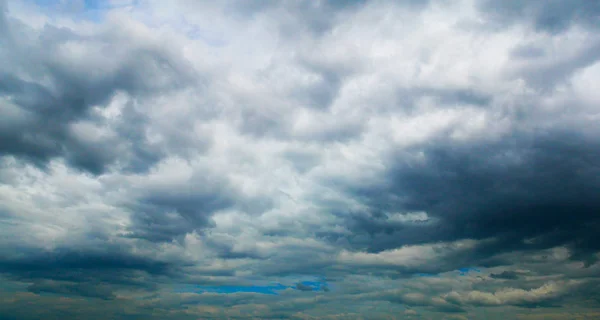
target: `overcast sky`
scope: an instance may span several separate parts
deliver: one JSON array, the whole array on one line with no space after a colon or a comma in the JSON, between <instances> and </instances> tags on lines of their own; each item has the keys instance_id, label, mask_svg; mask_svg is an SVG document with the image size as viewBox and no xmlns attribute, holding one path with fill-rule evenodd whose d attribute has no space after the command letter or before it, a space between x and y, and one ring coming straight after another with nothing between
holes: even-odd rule
<instances>
[{"instance_id":1,"label":"overcast sky","mask_svg":"<svg viewBox=\"0 0 600 320\"><path fill-rule=\"evenodd\" d=\"M392 1L0 0L0 319L182 319L600 319L600 0L400 0Z\"/></svg>"}]
</instances>

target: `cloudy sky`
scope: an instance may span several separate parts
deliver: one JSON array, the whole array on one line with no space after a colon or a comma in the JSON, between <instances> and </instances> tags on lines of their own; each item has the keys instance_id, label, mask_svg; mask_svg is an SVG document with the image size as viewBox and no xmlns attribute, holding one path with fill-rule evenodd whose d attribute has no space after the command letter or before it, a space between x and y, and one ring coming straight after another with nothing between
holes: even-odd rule
<instances>
[{"instance_id":1,"label":"cloudy sky","mask_svg":"<svg viewBox=\"0 0 600 320\"><path fill-rule=\"evenodd\" d=\"M593 0L406 0L388 1L0 0L0 319L530 319L590 319L600 317L600 2Z\"/></svg>"}]
</instances>

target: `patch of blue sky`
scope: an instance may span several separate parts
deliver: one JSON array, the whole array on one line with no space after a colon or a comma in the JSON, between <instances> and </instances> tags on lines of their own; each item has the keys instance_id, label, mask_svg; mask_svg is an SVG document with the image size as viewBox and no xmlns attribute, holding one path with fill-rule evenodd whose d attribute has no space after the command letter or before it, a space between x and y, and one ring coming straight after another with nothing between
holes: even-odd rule
<instances>
[{"instance_id":1,"label":"patch of blue sky","mask_svg":"<svg viewBox=\"0 0 600 320\"><path fill-rule=\"evenodd\" d=\"M463 276L467 275L471 273L481 273L481 269L473 267L465 267L457 270L459 273L459 275Z\"/></svg>"},{"instance_id":2,"label":"patch of blue sky","mask_svg":"<svg viewBox=\"0 0 600 320\"><path fill-rule=\"evenodd\" d=\"M325 280L318 279L311 281L300 281L293 285L284 285L280 283L265 285L241 285L237 286L233 285L213 286L203 286L186 284L177 286L174 291L178 293L187 293L191 292L198 293L202 293L206 292L227 294L238 293L256 293L270 295L278 295L280 291L288 289L296 289L297 283L299 283L306 287L310 287L313 292L322 291L329 291L332 289Z\"/></svg>"},{"instance_id":3,"label":"patch of blue sky","mask_svg":"<svg viewBox=\"0 0 600 320\"><path fill-rule=\"evenodd\" d=\"M190 292L201 293L206 292L227 294L244 292L247 293L255 293L271 295L277 295L279 291L284 290L291 287L280 284L276 284L272 285L261 286L257 285L243 286L209 286L187 285L182 285L175 289L175 292L181 293Z\"/></svg>"},{"instance_id":4,"label":"patch of blue sky","mask_svg":"<svg viewBox=\"0 0 600 320\"><path fill-rule=\"evenodd\" d=\"M44 10L47 15L51 17L55 14L66 14L75 20L83 20L95 22L100 22L104 20L106 13L112 9L130 5L136 6L139 2L138 0L115 0L111 1L105 0L24 0L34 4ZM224 35L220 32L209 27L202 27L194 23L188 23L184 17L182 20L177 22L176 26L182 28L190 39L199 40L212 47L223 47L228 45Z\"/></svg>"},{"instance_id":5,"label":"patch of blue sky","mask_svg":"<svg viewBox=\"0 0 600 320\"><path fill-rule=\"evenodd\" d=\"M110 1L102 0L70 0L66 1L62 0L31 0L36 6L43 8L50 17L54 13L66 13L73 17L76 20L85 20L97 22L102 21L106 12L114 7Z\"/></svg>"}]
</instances>

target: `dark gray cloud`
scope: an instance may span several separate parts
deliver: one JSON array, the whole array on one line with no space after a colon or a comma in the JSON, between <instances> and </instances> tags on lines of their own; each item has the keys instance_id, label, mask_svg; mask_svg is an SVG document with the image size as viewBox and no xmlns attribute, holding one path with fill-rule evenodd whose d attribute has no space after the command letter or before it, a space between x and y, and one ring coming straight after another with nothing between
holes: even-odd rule
<instances>
[{"instance_id":1,"label":"dark gray cloud","mask_svg":"<svg viewBox=\"0 0 600 320\"><path fill-rule=\"evenodd\" d=\"M210 217L216 210L227 208L233 205L233 196L228 196L223 187L222 191L218 189L207 193L193 189L185 191L179 190L166 190L153 193L142 199L136 204L134 217L135 222L132 236L146 239L154 241L170 241L174 238L204 227L211 224Z\"/></svg>"},{"instance_id":2,"label":"dark gray cloud","mask_svg":"<svg viewBox=\"0 0 600 320\"><path fill-rule=\"evenodd\" d=\"M14 275L19 279L35 279L42 280L47 279L80 282L100 282L118 284L136 284L135 273L140 271L149 275L160 275L167 274L178 262L165 262L148 257L140 256L130 252L123 251L118 248L106 246L105 248L87 248L77 251L70 249L57 249L49 252L29 250L25 248L20 250L27 255L13 257L4 260L0 265L0 270L5 273Z\"/></svg>"},{"instance_id":3,"label":"dark gray cloud","mask_svg":"<svg viewBox=\"0 0 600 320\"><path fill-rule=\"evenodd\" d=\"M46 280L38 282L31 285L27 288L30 292L38 294L43 293L51 293L65 295L71 295L94 298L107 299L114 299L115 297L109 286L103 285L94 285L78 283L57 283Z\"/></svg>"},{"instance_id":4,"label":"dark gray cloud","mask_svg":"<svg viewBox=\"0 0 600 320\"><path fill-rule=\"evenodd\" d=\"M519 278L519 274L517 272L513 271L504 271L500 273L493 273L489 276L495 279L498 279L515 280Z\"/></svg>"},{"instance_id":5,"label":"dark gray cloud","mask_svg":"<svg viewBox=\"0 0 600 320\"><path fill-rule=\"evenodd\" d=\"M478 1L482 11L499 24L504 26L508 23L526 23L539 30L550 32L560 32L574 25L583 25L586 27L597 27L598 17L600 13L600 4L594 1L569 1L557 0L545 1L541 0L527 1L510 0L500 2L488 0Z\"/></svg>"},{"instance_id":6,"label":"dark gray cloud","mask_svg":"<svg viewBox=\"0 0 600 320\"><path fill-rule=\"evenodd\" d=\"M96 106L105 107L118 92L125 92L142 103L163 92L188 85L194 81L194 77L187 72L183 61L179 61L167 50L153 48L142 43L136 44L135 35L108 33L95 38L80 34L70 28L47 25L40 30L34 30L15 19L6 16L6 10L2 10L3 49L0 54L4 62L0 71L0 93L3 98L3 120L0 124L0 155L13 155L43 166L51 159L61 157L73 166L95 174L101 173L118 160L125 161L122 165L136 171L145 170L161 157L161 151L149 147L146 138L139 130L133 135L120 135L116 138L95 137L95 132L86 133L83 137L72 130L72 126L80 121L91 121L93 125L104 127L110 124L93 116L91 108ZM79 45L83 55L90 56L90 60L83 64L77 60L83 58L68 51L69 45ZM134 151L129 160L123 157L123 153ZM124 122L120 126L129 127L133 122ZM128 144L134 146L130 150Z\"/></svg>"},{"instance_id":7,"label":"dark gray cloud","mask_svg":"<svg viewBox=\"0 0 600 320\"><path fill-rule=\"evenodd\" d=\"M92 252L99 249L86 248L79 252L66 249L47 252L28 252L28 249L21 249L25 256L5 259L0 265L0 273L8 279L20 283L28 283L26 290L37 295L51 294L57 296L63 296L75 299L90 299L113 300L117 298L116 291L121 290L135 290L140 291L156 290L157 285L161 282L160 278L173 273L179 266L180 262L171 261L167 262L140 256L130 252L121 252L117 249L111 248L105 248L100 252Z\"/></svg>"},{"instance_id":8,"label":"dark gray cloud","mask_svg":"<svg viewBox=\"0 0 600 320\"><path fill-rule=\"evenodd\" d=\"M297 283L295 286L296 289L302 291L312 291L314 290L313 286L307 285L300 282L301 283Z\"/></svg>"},{"instance_id":9,"label":"dark gray cloud","mask_svg":"<svg viewBox=\"0 0 600 320\"><path fill-rule=\"evenodd\" d=\"M359 215L349 222L355 232L350 240L358 246L375 252L404 245L440 241L449 241L468 238L473 239L495 238L497 242L482 247L479 252L473 252L474 258L478 255L490 256L501 251L532 248L541 249L565 244L573 248L576 255L585 252L592 254L598 250L598 243L589 236L595 232L598 222L594 212L598 211L600 205L595 195L600 188L596 181L588 179L598 173L597 152L600 142L577 133L555 132L537 136L523 135L493 144L471 145L454 145L441 142L436 145L412 151L424 153L424 160L418 163L395 162L407 156L400 153L393 156L390 160L392 164L381 185L383 189L376 187L367 189L357 186L348 191L369 206L371 212L369 216ZM440 221L432 224L407 225L397 222L388 222L382 212L402 212L423 211ZM537 239L530 244L524 241L531 238ZM362 238L359 234L369 235Z\"/></svg>"},{"instance_id":10,"label":"dark gray cloud","mask_svg":"<svg viewBox=\"0 0 600 320\"><path fill-rule=\"evenodd\" d=\"M183 182L170 187L154 189L143 185L143 192L130 207L133 222L129 231L129 236L156 242L169 242L175 239L180 240L187 234L196 231L201 233L208 228L214 227L214 222L211 218L217 211L237 208L251 214L258 214L270 209L273 205L271 199L260 197L248 197L240 193L232 183L226 179L210 172L211 168L203 168ZM215 242L212 247L219 250L222 255L233 254L225 243ZM209 238L206 243L212 243Z\"/></svg>"}]
</instances>

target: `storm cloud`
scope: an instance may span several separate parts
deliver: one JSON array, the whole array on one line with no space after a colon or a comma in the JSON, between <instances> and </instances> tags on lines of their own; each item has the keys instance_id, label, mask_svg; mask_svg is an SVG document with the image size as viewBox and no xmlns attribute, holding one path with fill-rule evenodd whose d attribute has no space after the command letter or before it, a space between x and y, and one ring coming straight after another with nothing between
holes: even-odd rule
<instances>
[{"instance_id":1,"label":"storm cloud","mask_svg":"<svg viewBox=\"0 0 600 320\"><path fill-rule=\"evenodd\" d=\"M115 1L0 1L0 302L1 319L567 319L596 317L600 309L600 196L600 96L596 87L600 80L600 7L596 1L489 1L485 0L429 1Z\"/></svg>"}]
</instances>

